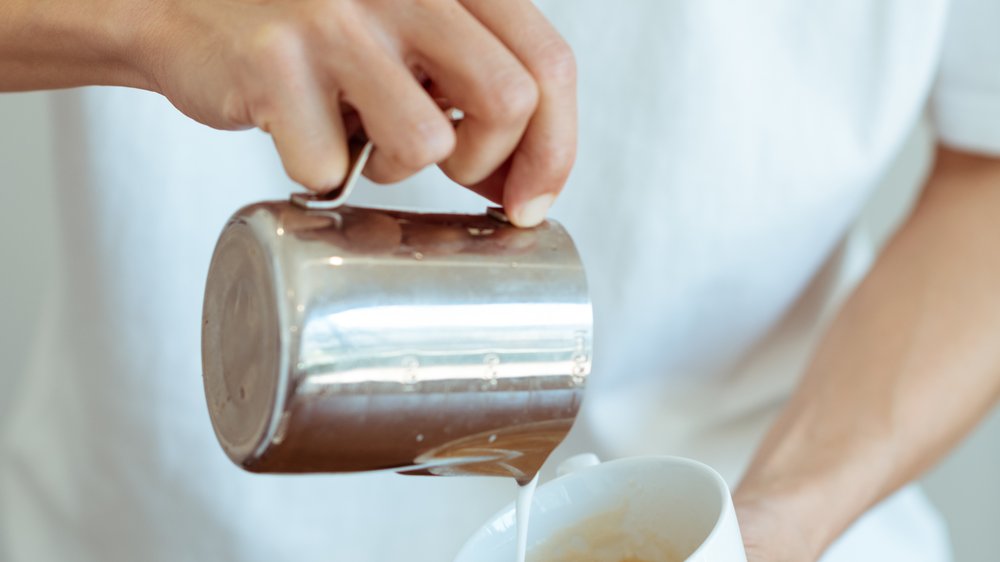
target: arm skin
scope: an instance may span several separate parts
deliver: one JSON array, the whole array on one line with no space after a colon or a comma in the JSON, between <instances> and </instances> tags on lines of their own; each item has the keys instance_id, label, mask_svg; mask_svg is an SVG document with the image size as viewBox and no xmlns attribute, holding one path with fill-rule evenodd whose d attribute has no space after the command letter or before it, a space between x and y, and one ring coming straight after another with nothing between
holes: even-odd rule
<instances>
[{"instance_id":1,"label":"arm skin","mask_svg":"<svg viewBox=\"0 0 1000 562\"><path fill-rule=\"evenodd\" d=\"M141 35L138 14L121 10L120 0L89 0L85 2L69 2L53 0L1 0L0 5L0 91L23 91L91 85L118 85L153 89L152 78L139 70L144 64L142 59L146 54L139 49Z\"/></svg>"},{"instance_id":2,"label":"arm skin","mask_svg":"<svg viewBox=\"0 0 1000 562\"><path fill-rule=\"evenodd\" d=\"M310 189L324 193L341 183L348 165L347 136L358 119L377 148L364 173L377 182L397 182L435 163L453 180L505 206L514 224L531 227L540 222L566 181L576 153L576 71L572 51L530 0L145 0L0 0L0 92L94 85L130 86L162 93L183 113L211 127L233 130L257 127L271 134L289 177ZM454 128L438 103L461 108L465 118Z\"/></svg>"},{"instance_id":3,"label":"arm skin","mask_svg":"<svg viewBox=\"0 0 1000 562\"><path fill-rule=\"evenodd\" d=\"M1000 398L1000 160L940 149L935 167L915 210L831 325L793 397L760 446L746 476L734 495L751 562L815 560L862 513L933 465L983 418Z\"/></svg>"}]
</instances>

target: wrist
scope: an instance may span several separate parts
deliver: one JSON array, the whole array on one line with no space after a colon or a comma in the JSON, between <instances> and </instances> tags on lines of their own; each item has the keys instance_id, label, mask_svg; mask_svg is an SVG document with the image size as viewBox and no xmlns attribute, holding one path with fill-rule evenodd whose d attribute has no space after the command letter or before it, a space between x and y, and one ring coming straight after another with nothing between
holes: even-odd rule
<instances>
[{"instance_id":1,"label":"wrist","mask_svg":"<svg viewBox=\"0 0 1000 562\"><path fill-rule=\"evenodd\" d=\"M768 487L756 487L752 484L741 484L735 491L733 497L734 505L748 551L765 548L770 551L776 548L774 541L780 536L781 548L789 554L780 559L808 561L816 560L835 538L841 532L828 511L824 511L822 502L815 495Z\"/></svg>"},{"instance_id":2,"label":"wrist","mask_svg":"<svg viewBox=\"0 0 1000 562\"><path fill-rule=\"evenodd\" d=\"M157 91L150 62L154 43L160 39L154 29L158 19L154 9L156 2L152 0L100 0L96 3L107 9L107 14L90 23L80 39L81 43L86 44L103 71L95 85L124 86Z\"/></svg>"},{"instance_id":3,"label":"wrist","mask_svg":"<svg viewBox=\"0 0 1000 562\"><path fill-rule=\"evenodd\" d=\"M748 560L752 562L760 561L779 560L802 562L811 562L818 559L828 544L822 537L815 534L815 528L810 525L812 518L798 514L798 509L785 505L779 499L740 496L738 492L734 497L734 504Z\"/></svg>"},{"instance_id":4,"label":"wrist","mask_svg":"<svg viewBox=\"0 0 1000 562\"><path fill-rule=\"evenodd\" d=\"M94 85L117 85L150 89L151 83L140 62L145 50L142 45L144 32L143 15L149 0L92 0L68 3L49 0L24 0L10 3L4 10L9 27L0 23L0 68L6 76L0 82L4 89L44 89Z\"/></svg>"},{"instance_id":5,"label":"wrist","mask_svg":"<svg viewBox=\"0 0 1000 562\"><path fill-rule=\"evenodd\" d=\"M794 539L794 544L800 555L794 559L815 560L865 511L880 498L884 471L878 453L850 452L843 450L826 454L804 447L777 447L760 453L734 492L734 501L741 523L771 529ZM763 538L772 541L775 534ZM790 449L803 452L794 455Z\"/></svg>"}]
</instances>

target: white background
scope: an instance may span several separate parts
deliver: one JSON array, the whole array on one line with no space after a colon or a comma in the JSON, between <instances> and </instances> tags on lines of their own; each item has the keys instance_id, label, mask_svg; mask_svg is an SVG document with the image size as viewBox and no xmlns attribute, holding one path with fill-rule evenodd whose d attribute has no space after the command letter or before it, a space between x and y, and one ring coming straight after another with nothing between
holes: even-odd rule
<instances>
[{"instance_id":1,"label":"white background","mask_svg":"<svg viewBox=\"0 0 1000 562\"><path fill-rule=\"evenodd\" d=\"M8 404L10 384L19 374L30 344L44 288L56 271L57 220L52 203L60 188L54 185L49 144L59 130L57 122L52 124L46 94L0 94L0 241L0 409L0 418ZM1000 410L996 412L961 446L925 479L928 491L948 520L955 545L956 560L963 562L1000 561ZM926 149L919 133L870 207L869 214L900 213L905 205L908 186L913 185L920 172L920 152Z\"/></svg>"}]
</instances>

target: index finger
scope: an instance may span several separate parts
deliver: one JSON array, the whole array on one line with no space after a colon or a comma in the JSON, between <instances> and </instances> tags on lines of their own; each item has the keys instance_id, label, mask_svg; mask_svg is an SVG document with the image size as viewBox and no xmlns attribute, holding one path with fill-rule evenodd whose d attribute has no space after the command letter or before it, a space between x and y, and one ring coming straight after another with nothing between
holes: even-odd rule
<instances>
[{"instance_id":1,"label":"index finger","mask_svg":"<svg viewBox=\"0 0 1000 562\"><path fill-rule=\"evenodd\" d=\"M544 220L546 212L563 188L575 160L577 128L576 71L574 56L568 45L531 1L523 0L497 2L493 0L461 0L462 4L509 48L535 78L539 91L539 103L520 143L513 154L508 166L501 168L507 172L487 179L485 183L502 183L502 203L513 223L522 227L534 226ZM495 186L484 186L480 191L492 191Z\"/></svg>"}]
</instances>

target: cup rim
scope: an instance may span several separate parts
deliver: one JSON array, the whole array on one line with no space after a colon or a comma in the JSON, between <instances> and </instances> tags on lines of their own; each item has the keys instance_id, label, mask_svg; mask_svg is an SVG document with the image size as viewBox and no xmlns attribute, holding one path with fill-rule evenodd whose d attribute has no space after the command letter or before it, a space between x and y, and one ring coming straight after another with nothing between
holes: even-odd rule
<instances>
[{"instance_id":1,"label":"cup rim","mask_svg":"<svg viewBox=\"0 0 1000 562\"><path fill-rule=\"evenodd\" d=\"M722 532L722 528L727 519L727 498L731 498L731 493L728 485L721 475L714 469L705 463L690 458L668 455L639 455L619 458L607 461L603 461L598 464L581 468L539 485L539 493L550 484L561 480L578 478L592 470L600 470L607 466L624 466L654 462L664 462L676 466L684 466L695 469L700 473L708 476L714 487L719 494L717 501L718 514L712 527L699 544L686 558L687 559L703 554L710 542ZM459 555L463 554L468 546L476 539L485 534L490 525L514 509L514 502L511 502L490 516L474 534L470 536L460 550Z\"/></svg>"},{"instance_id":2,"label":"cup rim","mask_svg":"<svg viewBox=\"0 0 1000 562\"><path fill-rule=\"evenodd\" d=\"M718 514L712 527L699 544L684 560L690 559L703 553L709 543L719 534L724 523L724 519L727 515L726 504L726 498L731 498L731 493L727 483L715 469L705 463L689 458L670 455L641 455L620 458L600 463L596 465L584 468L566 475L566 477L581 473L607 465L622 465L639 464L650 461L661 462L667 462L676 466L685 466L696 469L702 474L708 475L717 490L720 494L718 498Z\"/></svg>"},{"instance_id":3,"label":"cup rim","mask_svg":"<svg viewBox=\"0 0 1000 562\"><path fill-rule=\"evenodd\" d=\"M626 460L630 458L642 458L667 460L677 464L686 465L698 469L709 476L715 485L717 491L720 492L717 518L711 529L698 546L685 559L690 559L703 554L714 537L720 534L726 518L728 516L727 503L731 503L731 492L725 479L712 467L702 462L689 458L667 455L650 455L637 457L626 457L618 460Z\"/></svg>"}]
</instances>

